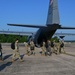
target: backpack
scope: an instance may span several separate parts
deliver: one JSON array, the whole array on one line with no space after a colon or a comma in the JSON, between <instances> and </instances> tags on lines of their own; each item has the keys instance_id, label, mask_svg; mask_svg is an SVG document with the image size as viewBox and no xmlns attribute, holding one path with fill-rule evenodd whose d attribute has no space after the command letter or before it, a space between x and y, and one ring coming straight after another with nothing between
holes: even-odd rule
<instances>
[{"instance_id":1,"label":"backpack","mask_svg":"<svg viewBox=\"0 0 75 75\"><path fill-rule=\"evenodd\" d=\"M34 43L32 41L30 44L30 49L33 50L34 50Z\"/></svg>"},{"instance_id":2,"label":"backpack","mask_svg":"<svg viewBox=\"0 0 75 75\"><path fill-rule=\"evenodd\" d=\"M48 43L46 43L45 47L48 48Z\"/></svg>"},{"instance_id":3,"label":"backpack","mask_svg":"<svg viewBox=\"0 0 75 75\"><path fill-rule=\"evenodd\" d=\"M52 46L50 45L52 44L47 42L46 44L46 48L48 48L50 46Z\"/></svg>"},{"instance_id":4,"label":"backpack","mask_svg":"<svg viewBox=\"0 0 75 75\"><path fill-rule=\"evenodd\" d=\"M33 50L34 50L34 46L31 46L30 49Z\"/></svg>"},{"instance_id":5,"label":"backpack","mask_svg":"<svg viewBox=\"0 0 75 75\"><path fill-rule=\"evenodd\" d=\"M0 44L0 51L2 49L1 42Z\"/></svg>"},{"instance_id":6,"label":"backpack","mask_svg":"<svg viewBox=\"0 0 75 75\"><path fill-rule=\"evenodd\" d=\"M54 47L54 43L52 41L51 43L51 47Z\"/></svg>"},{"instance_id":7,"label":"backpack","mask_svg":"<svg viewBox=\"0 0 75 75\"><path fill-rule=\"evenodd\" d=\"M59 46L63 47L64 45L64 43L63 43Z\"/></svg>"},{"instance_id":8,"label":"backpack","mask_svg":"<svg viewBox=\"0 0 75 75\"><path fill-rule=\"evenodd\" d=\"M13 49L14 51L15 47L15 42L12 42L11 45L11 49Z\"/></svg>"}]
</instances>

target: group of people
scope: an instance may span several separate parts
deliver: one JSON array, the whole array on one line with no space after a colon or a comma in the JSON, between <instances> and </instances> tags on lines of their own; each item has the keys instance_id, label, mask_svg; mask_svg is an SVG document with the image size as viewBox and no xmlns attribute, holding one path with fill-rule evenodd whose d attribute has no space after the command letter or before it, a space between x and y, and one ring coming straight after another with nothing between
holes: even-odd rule
<instances>
[{"instance_id":1,"label":"group of people","mask_svg":"<svg viewBox=\"0 0 75 75\"><path fill-rule=\"evenodd\" d=\"M29 44L25 42L24 41L25 47L25 54L29 56L31 55L35 55L35 45L32 39Z\"/></svg>"},{"instance_id":2,"label":"group of people","mask_svg":"<svg viewBox=\"0 0 75 75\"><path fill-rule=\"evenodd\" d=\"M62 49L63 49L64 54L65 53L64 46L64 41L63 40L61 41L55 42L55 40L53 41L47 40L47 42L43 41L41 45L42 52L41 50L40 54L41 52L41 55L48 56L48 55L51 56L53 54L51 53L60 54ZM30 44L26 43L24 43L25 45L25 52L26 50L25 54L29 56L33 54L34 56L35 54L35 45L32 39L30 42Z\"/></svg>"},{"instance_id":3,"label":"group of people","mask_svg":"<svg viewBox=\"0 0 75 75\"><path fill-rule=\"evenodd\" d=\"M51 56L53 54L51 53L56 53L57 54L61 53L61 50L62 48L65 53L64 48L64 42L62 41L58 41L56 44L55 41L51 42L50 40L47 40L47 42L43 41L42 43L41 50L42 48L41 55L43 55L47 56L47 55ZM12 46L11 44L13 51L12 58L12 62L14 62L16 57L19 58L20 61L23 61L23 58L21 58L19 50L19 43L18 45L19 40L17 38L16 40L13 44ZM25 42L24 41L25 47L25 55L31 56L29 55L35 55L35 45L32 39L29 44ZM2 47L0 43L0 60L4 60L2 58Z\"/></svg>"},{"instance_id":4,"label":"group of people","mask_svg":"<svg viewBox=\"0 0 75 75\"><path fill-rule=\"evenodd\" d=\"M48 56L47 55L51 56L52 54L53 53L58 54L62 53L61 52L62 49L65 54L64 45L64 41L63 40L61 41L55 42L55 40L51 42L50 40L47 40L46 44L44 40L42 44L42 45L41 49L42 47L42 55Z\"/></svg>"},{"instance_id":5,"label":"group of people","mask_svg":"<svg viewBox=\"0 0 75 75\"><path fill-rule=\"evenodd\" d=\"M19 50L19 43L18 45L19 40L17 38L16 40L11 47L12 47L13 51L12 60L12 62L14 62L16 57L19 58L19 59L22 63L23 59L24 58L21 58ZM24 41L25 47L25 54L30 55L34 54L35 56L35 46L33 40L31 40L28 46L28 43L25 43ZM31 51L29 51L29 46L30 44L30 47Z\"/></svg>"}]
</instances>

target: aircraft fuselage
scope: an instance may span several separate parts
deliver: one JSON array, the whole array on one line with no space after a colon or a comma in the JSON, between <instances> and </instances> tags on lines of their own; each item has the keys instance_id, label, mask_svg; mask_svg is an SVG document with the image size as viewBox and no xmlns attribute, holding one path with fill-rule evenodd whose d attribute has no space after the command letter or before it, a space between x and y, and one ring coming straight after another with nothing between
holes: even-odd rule
<instances>
[{"instance_id":1,"label":"aircraft fuselage","mask_svg":"<svg viewBox=\"0 0 75 75\"><path fill-rule=\"evenodd\" d=\"M51 39L51 38L55 32L60 26L60 25L55 24L51 26L51 25L46 26L48 27L40 28L35 35L34 42L37 44L41 44L42 41L45 41L46 43L47 39Z\"/></svg>"}]
</instances>

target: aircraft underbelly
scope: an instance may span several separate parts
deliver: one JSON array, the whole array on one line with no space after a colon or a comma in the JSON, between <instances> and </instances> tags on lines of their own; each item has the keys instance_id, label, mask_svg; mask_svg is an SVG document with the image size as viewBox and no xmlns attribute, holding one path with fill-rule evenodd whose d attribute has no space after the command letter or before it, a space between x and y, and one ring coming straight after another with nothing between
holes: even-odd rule
<instances>
[{"instance_id":1,"label":"aircraft underbelly","mask_svg":"<svg viewBox=\"0 0 75 75\"><path fill-rule=\"evenodd\" d=\"M52 37L56 30L49 29L45 28L46 29L39 29L36 35L35 36L35 42L39 44L41 44L42 41L47 41L47 39L50 39Z\"/></svg>"}]
</instances>

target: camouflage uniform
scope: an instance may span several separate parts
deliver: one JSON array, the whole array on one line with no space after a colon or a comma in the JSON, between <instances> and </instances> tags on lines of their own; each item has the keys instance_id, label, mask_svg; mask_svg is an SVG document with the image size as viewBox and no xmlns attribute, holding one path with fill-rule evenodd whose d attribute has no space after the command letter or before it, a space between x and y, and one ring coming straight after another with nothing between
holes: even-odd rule
<instances>
[{"instance_id":1,"label":"camouflage uniform","mask_svg":"<svg viewBox=\"0 0 75 75\"><path fill-rule=\"evenodd\" d=\"M64 45L64 41L61 41L60 46L60 53L61 53L62 49L65 54Z\"/></svg>"},{"instance_id":2,"label":"camouflage uniform","mask_svg":"<svg viewBox=\"0 0 75 75\"><path fill-rule=\"evenodd\" d=\"M42 50L42 55L45 55L46 50L45 43L44 41L43 44L41 48Z\"/></svg>"},{"instance_id":3,"label":"camouflage uniform","mask_svg":"<svg viewBox=\"0 0 75 75\"><path fill-rule=\"evenodd\" d=\"M13 51L12 62L14 61L16 57L20 59L21 62L22 60L20 56L19 49L18 40L16 40L15 45L15 49Z\"/></svg>"},{"instance_id":4,"label":"camouflage uniform","mask_svg":"<svg viewBox=\"0 0 75 75\"><path fill-rule=\"evenodd\" d=\"M31 39L30 44L31 55L34 54L35 56L35 46L33 41Z\"/></svg>"},{"instance_id":5,"label":"camouflage uniform","mask_svg":"<svg viewBox=\"0 0 75 75\"><path fill-rule=\"evenodd\" d=\"M52 53L51 48L51 42L48 40L46 44L46 55L49 55L49 57Z\"/></svg>"},{"instance_id":6,"label":"camouflage uniform","mask_svg":"<svg viewBox=\"0 0 75 75\"><path fill-rule=\"evenodd\" d=\"M53 45L51 45L52 54L53 53L55 53L55 41L53 41ZM52 43L51 42L51 44L52 44Z\"/></svg>"},{"instance_id":7,"label":"camouflage uniform","mask_svg":"<svg viewBox=\"0 0 75 75\"><path fill-rule=\"evenodd\" d=\"M59 54L60 47L60 43L58 41L57 46L57 54Z\"/></svg>"},{"instance_id":8,"label":"camouflage uniform","mask_svg":"<svg viewBox=\"0 0 75 75\"><path fill-rule=\"evenodd\" d=\"M28 43L24 42L25 46L25 54L30 55L30 53Z\"/></svg>"},{"instance_id":9,"label":"camouflage uniform","mask_svg":"<svg viewBox=\"0 0 75 75\"><path fill-rule=\"evenodd\" d=\"M60 48L60 42L56 43L56 53L59 54Z\"/></svg>"}]
</instances>

